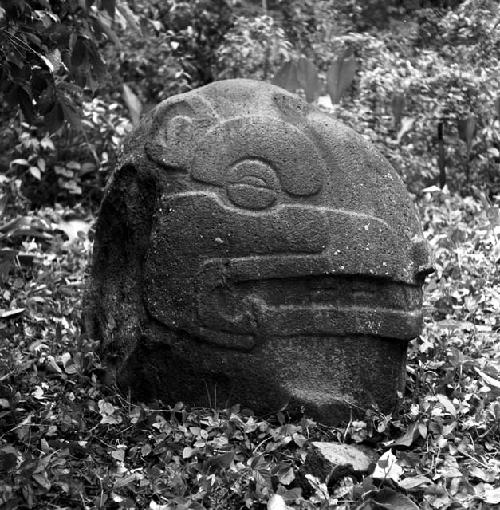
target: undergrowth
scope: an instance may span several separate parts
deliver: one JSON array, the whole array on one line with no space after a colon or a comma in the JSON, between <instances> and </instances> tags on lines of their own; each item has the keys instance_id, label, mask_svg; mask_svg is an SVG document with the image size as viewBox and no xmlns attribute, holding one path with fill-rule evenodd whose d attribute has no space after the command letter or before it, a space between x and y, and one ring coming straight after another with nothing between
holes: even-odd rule
<instances>
[{"instance_id":1,"label":"undergrowth","mask_svg":"<svg viewBox=\"0 0 500 510\"><path fill-rule=\"evenodd\" d=\"M132 508L169 509L236 508L320 508L423 508L444 510L450 508L485 508L500 504L500 272L500 201L492 202L479 192L471 199L429 188L419 202L425 234L434 252L436 272L428 278L424 303L426 318L423 334L410 345L407 387L400 410L391 417L370 409L363 420L351 421L338 428L324 426L305 416L293 422L285 410L273 416L257 417L248 409L186 409L182 403L145 405L130 402L127 397L100 382L104 370L96 353L96 346L80 335L80 305L91 245L88 232L91 218L74 219L74 212L61 208L41 210L28 216L17 215L0 226L0 238L7 247L1 251L0 339L0 508ZM308 463L312 440L369 445L380 457L374 470L362 476L349 471L326 482Z\"/></svg>"}]
</instances>

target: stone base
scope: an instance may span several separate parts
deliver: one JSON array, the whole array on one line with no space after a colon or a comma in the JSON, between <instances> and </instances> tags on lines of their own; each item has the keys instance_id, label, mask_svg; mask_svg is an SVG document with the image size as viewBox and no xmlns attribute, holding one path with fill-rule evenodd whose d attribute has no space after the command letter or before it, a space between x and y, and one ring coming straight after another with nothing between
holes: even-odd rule
<instances>
[{"instance_id":1,"label":"stone base","mask_svg":"<svg viewBox=\"0 0 500 510\"><path fill-rule=\"evenodd\" d=\"M375 405L384 413L390 413L398 403L397 391L403 392L405 379L406 342L364 336L328 338L312 337L274 338L265 340L250 352L240 352L219 347L169 333L167 337L155 340L144 337L127 363L117 374L117 381L122 390L130 393L135 399L147 402L157 399L170 404L180 401L190 406L223 408L237 403L249 408L258 414L275 413L285 406L293 413L304 407L306 414L326 424L336 424L348 420L353 416L362 416L365 409Z\"/></svg>"}]
</instances>

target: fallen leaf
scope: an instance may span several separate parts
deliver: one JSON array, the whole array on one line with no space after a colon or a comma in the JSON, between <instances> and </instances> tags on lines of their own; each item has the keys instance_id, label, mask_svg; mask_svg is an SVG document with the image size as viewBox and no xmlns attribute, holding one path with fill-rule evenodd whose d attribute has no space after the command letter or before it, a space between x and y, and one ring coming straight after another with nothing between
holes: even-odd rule
<instances>
[{"instance_id":1,"label":"fallen leaf","mask_svg":"<svg viewBox=\"0 0 500 510\"><path fill-rule=\"evenodd\" d=\"M53 356L49 355L47 357L45 361L45 369L50 373L62 373L61 369L58 365Z\"/></svg>"},{"instance_id":2,"label":"fallen leaf","mask_svg":"<svg viewBox=\"0 0 500 510\"><path fill-rule=\"evenodd\" d=\"M444 462L438 470L438 475L433 479L439 478L439 476L443 477L446 479L463 477L463 473L460 471L459 466L457 461L454 457L450 455L446 455Z\"/></svg>"},{"instance_id":3,"label":"fallen leaf","mask_svg":"<svg viewBox=\"0 0 500 510\"><path fill-rule=\"evenodd\" d=\"M376 479L390 479L397 483L400 479L403 473L403 469L398 465L397 461L397 457L393 455L391 450L387 450L380 458L377 463L374 471L372 477Z\"/></svg>"},{"instance_id":4,"label":"fallen leaf","mask_svg":"<svg viewBox=\"0 0 500 510\"><path fill-rule=\"evenodd\" d=\"M31 394L32 396L38 400L44 399L45 398L44 394L44 390L39 386L36 386L36 388Z\"/></svg>"},{"instance_id":5,"label":"fallen leaf","mask_svg":"<svg viewBox=\"0 0 500 510\"><path fill-rule=\"evenodd\" d=\"M8 472L15 468L17 463L17 452L14 448L9 446L4 448L0 451L0 472Z\"/></svg>"},{"instance_id":6,"label":"fallen leaf","mask_svg":"<svg viewBox=\"0 0 500 510\"><path fill-rule=\"evenodd\" d=\"M301 448L303 447L307 440L303 435L298 433L294 433L292 437L294 442Z\"/></svg>"},{"instance_id":7,"label":"fallen leaf","mask_svg":"<svg viewBox=\"0 0 500 510\"><path fill-rule=\"evenodd\" d=\"M381 489L383 490L370 492L364 504L360 508L368 510L370 508L381 510L379 509L392 510L418 510L419 508L410 498L389 488Z\"/></svg>"},{"instance_id":8,"label":"fallen leaf","mask_svg":"<svg viewBox=\"0 0 500 510\"><path fill-rule=\"evenodd\" d=\"M286 510L286 504L284 499L281 495L277 494L273 494L269 500L267 504L267 510Z\"/></svg>"},{"instance_id":9,"label":"fallen leaf","mask_svg":"<svg viewBox=\"0 0 500 510\"><path fill-rule=\"evenodd\" d=\"M419 422L414 422L407 429L406 433L392 443L392 446L401 446L410 447L413 443L419 436Z\"/></svg>"},{"instance_id":10,"label":"fallen leaf","mask_svg":"<svg viewBox=\"0 0 500 510\"><path fill-rule=\"evenodd\" d=\"M292 482L295 478L294 472L292 467L289 468L283 472L279 472L278 475L278 480L282 485L287 486Z\"/></svg>"},{"instance_id":11,"label":"fallen leaf","mask_svg":"<svg viewBox=\"0 0 500 510\"><path fill-rule=\"evenodd\" d=\"M12 319L18 317L25 312L25 308L15 308L17 309L4 310L0 311L0 319Z\"/></svg>"},{"instance_id":12,"label":"fallen leaf","mask_svg":"<svg viewBox=\"0 0 500 510\"><path fill-rule=\"evenodd\" d=\"M188 459L193 455L194 451L194 449L188 446L187 446L183 448L183 450L182 455L183 459Z\"/></svg>"},{"instance_id":13,"label":"fallen leaf","mask_svg":"<svg viewBox=\"0 0 500 510\"><path fill-rule=\"evenodd\" d=\"M446 396L442 394L441 394L436 395L436 396L439 402L444 408L448 413L454 416L456 415L456 411L455 407L451 401Z\"/></svg>"},{"instance_id":14,"label":"fallen leaf","mask_svg":"<svg viewBox=\"0 0 500 510\"><path fill-rule=\"evenodd\" d=\"M487 489L486 489L483 494L482 499L488 504L499 504L500 502L500 487L495 488Z\"/></svg>"},{"instance_id":15,"label":"fallen leaf","mask_svg":"<svg viewBox=\"0 0 500 510\"><path fill-rule=\"evenodd\" d=\"M229 468L234 458L234 449L228 452L220 455L214 456L208 459L208 464L211 466L225 468ZM184 451L183 454L184 457Z\"/></svg>"},{"instance_id":16,"label":"fallen leaf","mask_svg":"<svg viewBox=\"0 0 500 510\"><path fill-rule=\"evenodd\" d=\"M424 475L419 475L411 477L405 478L399 482L399 486L408 491L418 488L423 486L432 484L432 481Z\"/></svg>"},{"instance_id":17,"label":"fallen leaf","mask_svg":"<svg viewBox=\"0 0 500 510\"><path fill-rule=\"evenodd\" d=\"M121 448L111 452L111 457L116 460L120 462L124 462L125 452L125 450Z\"/></svg>"},{"instance_id":18,"label":"fallen leaf","mask_svg":"<svg viewBox=\"0 0 500 510\"><path fill-rule=\"evenodd\" d=\"M500 389L500 381L486 374L476 367L474 367L475 371L479 374L488 385Z\"/></svg>"},{"instance_id":19,"label":"fallen leaf","mask_svg":"<svg viewBox=\"0 0 500 510\"><path fill-rule=\"evenodd\" d=\"M291 489L286 489L282 486L278 486L278 493L284 498L286 502L293 502L298 499L302 497L302 489L299 487L295 487Z\"/></svg>"},{"instance_id":20,"label":"fallen leaf","mask_svg":"<svg viewBox=\"0 0 500 510\"><path fill-rule=\"evenodd\" d=\"M490 483L494 482L497 478L498 474L491 470L486 471L478 466L474 466L469 469L469 475L480 480L484 482Z\"/></svg>"}]
</instances>

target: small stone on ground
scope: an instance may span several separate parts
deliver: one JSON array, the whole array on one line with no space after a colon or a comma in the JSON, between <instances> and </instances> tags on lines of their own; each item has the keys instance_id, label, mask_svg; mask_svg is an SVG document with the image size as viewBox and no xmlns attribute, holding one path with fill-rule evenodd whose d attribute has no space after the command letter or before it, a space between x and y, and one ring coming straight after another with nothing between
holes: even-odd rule
<instances>
[{"instance_id":1,"label":"small stone on ground","mask_svg":"<svg viewBox=\"0 0 500 510\"><path fill-rule=\"evenodd\" d=\"M374 451L367 447L362 446L328 442L312 442L313 445L326 460L334 466L352 465L354 472L368 472L370 468L376 461L376 455Z\"/></svg>"}]
</instances>

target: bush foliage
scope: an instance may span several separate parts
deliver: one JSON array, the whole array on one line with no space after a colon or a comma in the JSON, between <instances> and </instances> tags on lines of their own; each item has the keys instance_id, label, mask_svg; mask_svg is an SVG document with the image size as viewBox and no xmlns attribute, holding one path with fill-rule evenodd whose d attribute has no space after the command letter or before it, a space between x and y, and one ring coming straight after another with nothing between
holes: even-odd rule
<instances>
[{"instance_id":1,"label":"bush foliage","mask_svg":"<svg viewBox=\"0 0 500 510\"><path fill-rule=\"evenodd\" d=\"M433 510L494 508L500 501L500 465L498 455L500 440L500 368L497 345L500 328L499 264L500 260L500 201L492 202L479 190L467 198L431 187L419 201L425 236L434 250L436 273L430 277L425 294L426 323L422 335L410 345L407 388L400 411L389 417L373 408L363 418L340 427L326 427L305 416L289 416L286 409L274 416L258 417L238 406L228 409L187 409L180 402L176 406L135 404L101 382L103 371L94 344L80 335L81 293L91 245L88 235L88 222L69 219L76 210L62 207L40 209L36 215L22 215L0 229L0 240L11 248L1 252L0 277L4 286L0 299L0 508L144 508L160 510L241 508L296 509L428 509ZM379 459L367 474L355 473L346 466L327 477L328 469L313 461L312 444L315 440L369 445Z\"/></svg>"},{"instance_id":2,"label":"bush foliage","mask_svg":"<svg viewBox=\"0 0 500 510\"><path fill-rule=\"evenodd\" d=\"M495 0L392 1L370 0L195 0L183 2L172 0L0 0L1 113L0 150L0 508L147 508L153 510L219 508L316 509L484 509L500 505L500 371L498 337L500 330L500 152L500 113L499 84L500 7ZM426 237L434 252L436 272L429 279L424 298L425 329L409 351L408 383L400 411L389 417L372 408L363 419L328 428L305 416L291 417L286 411L261 418L242 408L189 410L181 402L174 406L131 403L114 388L105 387L96 345L80 333L81 296L91 247L93 213L122 142L140 113L162 99L218 79L237 77L273 80L315 102L371 140L393 164L417 198ZM370 445L377 460L365 475L343 466L327 475L311 459L313 440Z\"/></svg>"},{"instance_id":3,"label":"bush foliage","mask_svg":"<svg viewBox=\"0 0 500 510\"><path fill-rule=\"evenodd\" d=\"M34 204L82 201L96 205L108 170L125 132L131 128L126 118L133 119L162 99L218 79L245 77L270 80L302 93L311 101L317 101L378 145L415 193L434 183L469 193L472 185L485 189L492 196L499 191L500 144L499 139L500 91L498 52L500 45L500 6L493 0L469 0L462 2L360 2L324 0L317 1L263 2L218 0L130 2L124 0L52 2L30 2L23 0L3 0L0 9L0 56L3 60L1 98L5 106L3 125L12 129L16 140L0 141L0 147L8 149L0 159L0 169L18 179ZM35 149L36 143L26 145L26 137L40 142L49 136L55 148L46 162ZM58 170L73 160L76 164L70 173ZM11 160L24 160L28 163L11 165ZM70 155L64 147L79 148ZM329 93L335 106L324 99Z\"/></svg>"}]
</instances>

